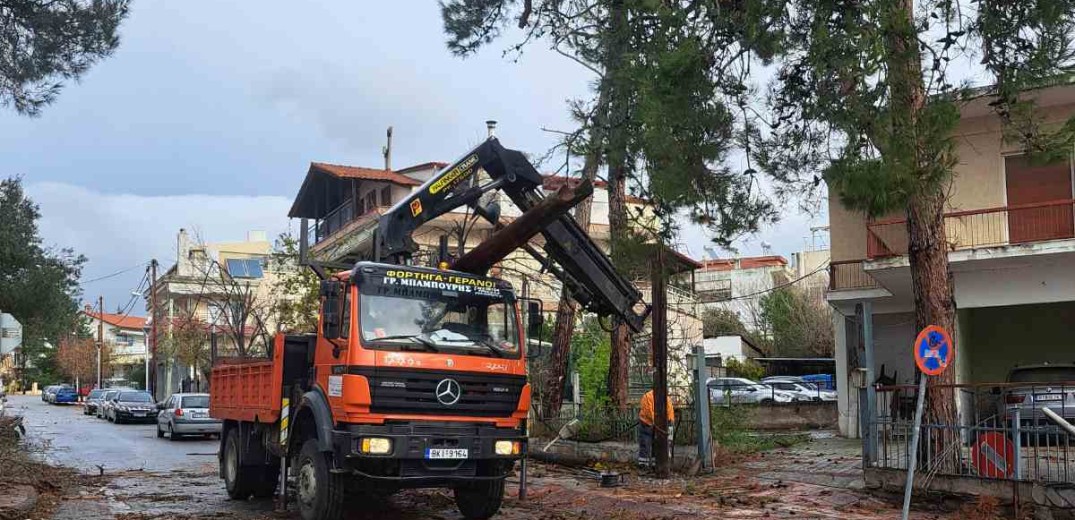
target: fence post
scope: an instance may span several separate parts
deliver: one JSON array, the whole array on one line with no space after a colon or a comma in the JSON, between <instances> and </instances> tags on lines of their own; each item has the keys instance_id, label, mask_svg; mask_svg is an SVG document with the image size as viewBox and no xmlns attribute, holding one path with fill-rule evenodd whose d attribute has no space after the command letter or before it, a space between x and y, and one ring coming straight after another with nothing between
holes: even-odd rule
<instances>
[{"instance_id":1,"label":"fence post","mask_svg":"<svg viewBox=\"0 0 1075 520\"><path fill-rule=\"evenodd\" d=\"M1014 467L1012 473L1015 480L1021 480L1022 477L1021 472L1022 459L1021 448L1021 413L1018 405L1010 407L1012 419L1013 462Z\"/></svg>"},{"instance_id":2,"label":"fence post","mask_svg":"<svg viewBox=\"0 0 1075 520\"><path fill-rule=\"evenodd\" d=\"M694 354L695 362L695 375L696 387L695 406L698 456L701 463L702 471L712 470L710 419L709 396L706 380L707 376L705 350L703 345L696 345Z\"/></svg>"}]
</instances>

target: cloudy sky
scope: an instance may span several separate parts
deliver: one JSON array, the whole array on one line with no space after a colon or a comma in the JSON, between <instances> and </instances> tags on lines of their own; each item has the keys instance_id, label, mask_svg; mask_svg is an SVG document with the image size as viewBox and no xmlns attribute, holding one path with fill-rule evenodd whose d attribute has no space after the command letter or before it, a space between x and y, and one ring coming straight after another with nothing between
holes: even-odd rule
<instances>
[{"instance_id":1,"label":"cloudy sky","mask_svg":"<svg viewBox=\"0 0 1075 520\"><path fill-rule=\"evenodd\" d=\"M498 134L504 144L540 156L552 146L556 137L540 128L570 129L565 100L587 96L589 73L556 54L534 46L517 60L501 52L512 40L504 40L465 61L447 53L435 2L304 2L262 1L255 3L154 1L136 2L122 29L122 44L114 56L94 67L80 83L68 85L57 102L35 120L0 111L0 176L22 175L30 196L42 207L42 235L49 245L74 248L89 258L83 277L87 281L127 269L118 276L83 284L87 300L103 293L107 310L128 303L149 258L157 258L165 269L175 261L175 235L182 226L209 240L241 240L249 230L265 230L272 236L289 228L286 212L311 160L379 167L386 126L394 126L394 166L454 158L485 136L484 120L499 120ZM764 240L785 256L801 248L810 228L825 219L793 214L781 224L737 244L743 254L759 254ZM684 232L680 249L700 259L707 241L700 229Z\"/></svg>"}]
</instances>

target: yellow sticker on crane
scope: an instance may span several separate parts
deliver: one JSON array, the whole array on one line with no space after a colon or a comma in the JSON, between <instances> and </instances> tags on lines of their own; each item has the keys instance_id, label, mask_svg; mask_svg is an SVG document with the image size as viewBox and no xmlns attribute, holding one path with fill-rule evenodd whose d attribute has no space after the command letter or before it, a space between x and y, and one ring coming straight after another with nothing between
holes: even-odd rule
<instances>
[{"instance_id":1,"label":"yellow sticker on crane","mask_svg":"<svg viewBox=\"0 0 1075 520\"><path fill-rule=\"evenodd\" d=\"M416 199L410 203L410 208L413 217L418 216L423 210L421 202L419 199Z\"/></svg>"},{"instance_id":2,"label":"yellow sticker on crane","mask_svg":"<svg viewBox=\"0 0 1075 520\"><path fill-rule=\"evenodd\" d=\"M471 154L429 187L429 194L436 194L442 191L452 189L460 182L472 173L471 168L478 162L478 158L476 154Z\"/></svg>"}]
</instances>

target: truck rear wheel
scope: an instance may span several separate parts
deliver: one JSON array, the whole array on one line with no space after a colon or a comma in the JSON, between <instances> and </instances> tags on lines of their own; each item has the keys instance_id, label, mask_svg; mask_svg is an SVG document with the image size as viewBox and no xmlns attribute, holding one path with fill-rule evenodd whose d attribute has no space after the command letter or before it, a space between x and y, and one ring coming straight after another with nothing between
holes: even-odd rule
<instances>
[{"instance_id":1,"label":"truck rear wheel","mask_svg":"<svg viewBox=\"0 0 1075 520\"><path fill-rule=\"evenodd\" d=\"M503 500L505 489L505 480L495 480L468 484L454 489L454 494L457 507L462 515L469 520L486 520L496 514L500 508Z\"/></svg>"},{"instance_id":2,"label":"truck rear wheel","mask_svg":"<svg viewBox=\"0 0 1075 520\"><path fill-rule=\"evenodd\" d=\"M238 428L230 428L225 437L223 454L221 461L226 488L229 497L235 500L245 500L250 497L253 492L252 488L254 484L252 472L241 465L241 447Z\"/></svg>"},{"instance_id":3,"label":"truck rear wheel","mask_svg":"<svg viewBox=\"0 0 1075 520\"><path fill-rule=\"evenodd\" d=\"M327 455L319 451L316 439L307 439L302 447L294 469L297 482L297 496L300 513L304 520L337 520L342 517L347 482L344 475L332 473Z\"/></svg>"}]
</instances>

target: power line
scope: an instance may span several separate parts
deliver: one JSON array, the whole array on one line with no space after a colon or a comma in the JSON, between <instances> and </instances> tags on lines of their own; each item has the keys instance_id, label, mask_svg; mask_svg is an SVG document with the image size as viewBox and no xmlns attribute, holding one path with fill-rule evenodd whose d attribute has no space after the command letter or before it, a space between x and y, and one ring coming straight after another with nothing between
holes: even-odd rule
<instances>
[{"instance_id":1,"label":"power line","mask_svg":"<svg viewBox=\"0 0 1075 520\"><path fill-rule=\"evenodd\" d=\"M772 292L795 284L828 268L829 264L830 263L826 262L815 270L791 281L764 290L749 294L732 297L720 301L723 302L749 298L750 298Z\"/></svg>"},{"instance_id":2,"label":"power line","mask_svg":"<svg viewBox=\"0 0 1075 520\"><path fill-rule=\"evenodd\" d=\"M80 284L83 285L115 277L133 270L139 267L147 266L147 262L143 262L124 269L107 275L92 279L88 280L80 281Z\"/></svg>"}]
</instances>

